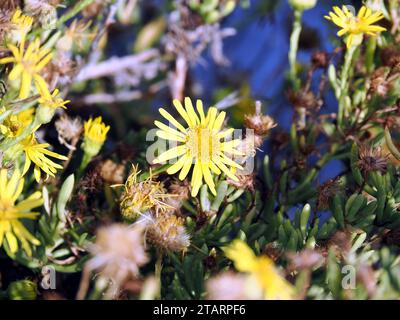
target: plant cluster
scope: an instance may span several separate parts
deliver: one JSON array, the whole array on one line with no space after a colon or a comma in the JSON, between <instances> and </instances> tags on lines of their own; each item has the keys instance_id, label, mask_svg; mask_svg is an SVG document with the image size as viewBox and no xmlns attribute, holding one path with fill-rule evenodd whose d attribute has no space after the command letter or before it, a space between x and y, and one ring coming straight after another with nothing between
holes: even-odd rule
<instances>
[{"instance_id":1,"label":"plant cluster","mask_svg":"<svg viewBox=\"0 0 400 320\"><path fill-rule=\"evenodd\" d=\"M145 1L127 0L5 0L0 5L0 297L6 299L398 299L400 295L400 153L397 135L400 129L400 5L397 1L368 0L357 10L350 5L327 7L324 23L338 29L333 52L315 51L308 65L301 65L297 58L304 22L304 12L322 4L315 0L289 0L293 15L285 89L287 108L292 108L293 116L289 132L265 112L261 102L253 100L246 92L228 86L212 98L212 107L200 100L191 75L192 66L202 64L207 48L216 67L230 64L223 51L224 39L237 33L234 28L224 26L224 20L237 10L247 11L249 1L184 0L166 1L150 10ZM135 41L125 56L113 56L112 31L130 29L135 31ZM333 162L340 163L341 171L330 180L321 181L321 173ZM161 97L170 102L151 116L149 110ZM328 94L334 97L336 113L326 113ZM155 129L153 141L149 141L151 129Z\"/></svg>"}]
</instances>

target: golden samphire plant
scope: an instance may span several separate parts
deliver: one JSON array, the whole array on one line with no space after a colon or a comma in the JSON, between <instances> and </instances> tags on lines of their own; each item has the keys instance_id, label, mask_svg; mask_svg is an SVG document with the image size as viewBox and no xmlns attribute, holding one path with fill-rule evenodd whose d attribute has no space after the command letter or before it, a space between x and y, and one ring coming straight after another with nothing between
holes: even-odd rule
<instances>
[{"instance_id":1,"label":"golden samphire plant","mask_svg":"<svg viewBox=\"0 0 400 320\"><path fill-rule=\"evenodd\" d=\"M400 2L365 0L360 8L348 4L340 7L326 1L308 0L241 1L162 1L163 6L151 1L117 0L0 0L0 299L141 299L280 300L305 299L399 299L400 165L399 137L400 117ZM355 270L350 286L343 284L344 270ZM288 7L293 19L287 19Z\"/></svg>"}]
</instances>

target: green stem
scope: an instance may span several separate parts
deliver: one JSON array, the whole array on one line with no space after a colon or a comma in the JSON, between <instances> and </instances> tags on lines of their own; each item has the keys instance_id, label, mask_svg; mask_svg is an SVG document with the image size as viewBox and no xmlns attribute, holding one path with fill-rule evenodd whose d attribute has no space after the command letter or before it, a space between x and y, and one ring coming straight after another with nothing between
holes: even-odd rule
<instances>
[{"instance_id":1,"label":"green stem","mask_svg":"<svg viewBox=\"0 0 400 320\"><path fill-rule=\"evenodd\" d=\"M338 113L338 125L339 129L342 126L345 113L346 105L346 97L348 96L349 82L349 74L355 51L356 51L357 47L358 46L353 45L346 51L344 64L341 75L340 86L339 106Z\"/></svg>"},{"instance_id":2,"label":"green stem","mask_svg":"<svg viewBox=\"0 0 400 320\"><path fill-rule=\"evenodd\" d=\"M57 27L59 27L61 26L67 21L78 14L80 12L94 1L95 0L83 0L79 2L71 9L61 17L60 18L57 23Z\"/></svg>"},{"instance_id":3,"label":"green stem","mask_svg":"<svg viewBox=\"0 0 400 320\"><path fill-rule=\"evenodd\" d=\"M80 166L78 171L77 178L79 180L81 176L82 178L83 173L87 166L89 164L93 157L92 156L87 154L88 153L84 153Z\"/></svg>"},{"instance_id":4,"label":"green stem","mask_svg":"<svg viewBox=\"0 0 400 320\"><path fill-rule=\"evenodd\" d=\"M298 90L300 83L298 78L297 80L296 64L296 60L298 49L300 36L302 28L301 20L303 11L298 10L294 10L294 16L293 29L290 38L289 65L290 63L290 80L295 90Z\"/></svg>"},{"instance_id":5,"label":"green stem","mask_svg":"<svg viewBox=\"0 0 400 320\"><path fill-rule=\"evenodd\" d=\"M157 250L157 258L155 266L155 277L157 280L159 284L158 289L159 287L159 290L156 296L157 300L161 298L161 280L162 264L163 254L161 250Z\"/></svg>"}]
</instances>

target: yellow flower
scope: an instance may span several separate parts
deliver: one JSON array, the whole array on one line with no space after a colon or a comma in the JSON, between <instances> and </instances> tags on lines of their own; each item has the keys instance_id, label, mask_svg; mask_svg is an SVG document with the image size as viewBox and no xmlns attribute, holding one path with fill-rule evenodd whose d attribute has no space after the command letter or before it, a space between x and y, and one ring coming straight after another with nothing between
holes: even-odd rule
<instances>
[{"instance_id":1,"label":"yellow flower","mask_svg":"<svg viewBox=\"0 0 400 320\"><path fill-rule=\"evenodd\" d=\"M11 39L16 43L18 43L23 42L27 34L31 29L33 22L33 18L28 16L24 15L20 9L17 9L14 13L12 17L11 22L13 25L13 29L14 29L11 33Z\"/></svg>"},{"instance_id":2,"label":"yellow flower","mask_svg":"<svg viewBox=\"0 0 400 320\"><path fill-rule=\"evenodd\" d=\"M243 168L225 154L234 155L243 155L235 147L240 143L239 139L233 140L226 142L220 141L233 134L233 129L221 130L225 117L225 112L218 113L216 107L210 107L205 115L201 99L196 101L196 107L199 117L195 112L190 98L186 97L184 109L180 101L174 99L173 103L178 112L187 123L188 129L181 125L172 115L162 108L159 109L160 114L168 120L176 129L170 127L156 120L155 125L162 130L157 131L157 135L163 139L178 142L179 145L168 150L158 156L153 163L161 163L172 159L179 158L176 162L168 168L167 173L174 174L180 171L179 178L181 180L185 179L194 162L194 167L191 180L192 192L192 196L196 196L203 182L203 177L211 192L216 195L215 185L211 171L218 176L223 172L234 181L238 180L231 169L236 168Z\"/></svg>"},{"instance_id":3,"label":"yellow flower","mask_svg":"<svg viewBox=\"0 0 400 320\"><path fill-rule=\"evenodd\" d=\"M353 44L357 44L361 43L363 34L367 34L372 36L376 36L377 32L386 31L385 27L381 27L373 24L378 21L384 18L383 14L380 11L373 13L372 10L364 6L363 5L356 16L344 5L341 10L340 8L336 6L332 8L334 12L330 12L329 16L325 16L325 18L331 21L341 28L337 35L342 36L348 33L346 44L349 49Z\"/></svg>"},{"instance_id":4,"label":"yellow flower","mask_svg":"<svg viewBox=\"0 0 400 320\"><path fill-rule=\"evenodd\" d=\"M1 134L8 138L12 138L16 137L21 134L24 129L32 122L34 109L30 108L22 111L15 115L11 115L6 118L0 126L0 130ZM4 107L0 109L0 114L1 114L7 111Z\"/></svg>"},{"instance_id":5,"label":"yellow flower","mask_svg":"<svg viewBox=\"0 0 400 320\"><path fill-rule=\"evenodd\" d=\"M94 119L90 117L90 119L84 123L84 140L82 148L83 148L84 152L93 157L93 156L97 155L106 139L107 134L111 126L106 126L102 121L102 117L100 116Z\"/></svg>"},{"instance_id":6,"label":"yellow flower","mask_svg":"<svg viewBox=\"0 0 400 320\"><path fill-rule=\"evenodd\" d=\"M58 97L59 93L59 89L55 89L51 95L50 92L39 89L39 92L41 96L38 100L39 103L47 107L55 110L56 109L61 107L62 108L66 109L65 105L69 103L71 101L69 100L63 100L62 98Z\"/></svg>"},{"instance_id":7,"label":"yellow flower","mask_svg":"<svg viewBox=\"0 0 400 320\"><path fill-rule=\"evenodd\" d=\"M36 113L38 122L42 124L49 123L53 117L56 109L61 108L67 109L65 105L71 101L69 100L64 100L58 96L59 94L59 90L55 89L52 94L45 88L39 88L39 93L41 97L38 99L39 105Z\"/></svg>"},{"instance_id":8,"label":"yellow flower","mask_svg":"<svg viewBox=\"0 0 400 320\"><path fill-rule=\"evenodd\" d=\"M273 300L278 299L287 300L295 298L293 286L282 277L279 273L271 259L265 256L257 257L248 245L243 241L238 239L233 241L230 245L224 249L225 254L229 259L233 261L236 269L241 272L248 273L255 277L262 288L264 292L264 298L267 300Z\"/></svg>"},{"instance_id":9,"label":"yellow flower","mask_svg":"<svg viewBox=\"0 0 400 320\"><path fill-rule=\"evenodd\" d=\"M40 192L36 192L26 199L16 204L15 203L17 199L22 193L24 182L18 170L14 171L10 179L8 180L6 169L1 169L0 172L0 246L6 241L11 252L14 253L18 251L18 239L25 251L30 257L31 253L29 242L36 246L41 244L25 227L19 220L23 218L28 219L34 219L40 214L35 212L30 212L31 209L41 206L44 203Z\"/></svg>"},{"instance_id":10,"label":"yellow flower","mask_svg":"<svg viewBox=\"0 0 400 320\"><path fill-rule=\"evenodd\" d=\"M32 134L22 141L21 144L25 153L25 162L23 170L23 176L28 170L32 162L35 164L34 171L34 175L37 182L39 182L41 177L41 170L47 174L46 180L50 176L54 177L58 169L62 169L62 166L56 163L49 159L46 155L58 159L63 160L67 160L68 158L64 156L48 150L46 148L50 145L46 143L38 144L34 134Z\"/></svg>"},{"instance_id":11,"label":"yellow flower","mask_svg":"<svg viewBox=\"0 0 400 320\"><path fill-rule=\"evenodd\" d=\"M33 80L37 89L43 91L47 90L48 91L46 82L39 73L50 61L52 58L52 54L50 49L40 47L40 40L38 39L29 44L25 51L25 41L22 41L19 48L11 44L7 45L14 57L8 57L0 59L0 64L14 63L14 66L9 75L9 80L14 81L20 78L20 88L19 99L25 99L28 97L31 90L32 79Z\"/></svg>"}]
</instances>

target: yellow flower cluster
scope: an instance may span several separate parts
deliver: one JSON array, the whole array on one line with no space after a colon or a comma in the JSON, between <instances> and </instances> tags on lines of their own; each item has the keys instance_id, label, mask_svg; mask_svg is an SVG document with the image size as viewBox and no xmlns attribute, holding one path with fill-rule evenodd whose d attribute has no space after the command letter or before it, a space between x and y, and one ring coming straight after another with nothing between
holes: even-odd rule
<instances>
[{"instance_id":1,"label":"yellow flower cluster","mask_svg":"<svg viewBox=\"0 0 400 320\"><path fill-rule=\"evenodd\" d=\"M0 151L2 152L4 161L12 163L13 172L4 169L0 169L0 246L4 245L8 252L14 254L19 249L19 242L26 254L31 255L31 248L29 244L40 245L39 240L29 233L20 220L21 218L35 219L39 213L29 212L33 208L41 206L43 202L40 192L36 192L25 200L15 204L22 194L24 183L23 177L28 171L33 163L33 173L36 181L40 182L42 171L48 176L54 177L57 171L63 167L49 158L67 160L68 158L49 150L50 144L37 142L36 133L40 126L51 121L57 108L66 108L67 101L63 100L59 95L59 90L55 89L51 92L43 74L44 68L49 65L53 57L52 48L48 45L42 44L40 39L29 35L35 20L17 8L11 18L11 30L5 39L9 54L0 59L0 65L5 65L5 70L8 74L8 87L10 92L2 102L2 106L0 110ZM19 99L16 104L15 99Z\"/></svg>"},{"instance_id":2,"label":"yellow flower cluster","mask_svg":"<svg viewBox=\"0 0 400 320\"><path fill-rule=\"evenodd\" d=\"M257 282L264 292L264 298L267 300L274 300L278 299L287 300L295 298L295 294L294 287L281 276L275 266L272 260L266 256L257 257L249 246L243 241L238 239L233 241L231 245L225 248L225 253L228 258L233 261L236 269L241 272L247 273L256 278Z\"/></svg>"}]
</instances>

